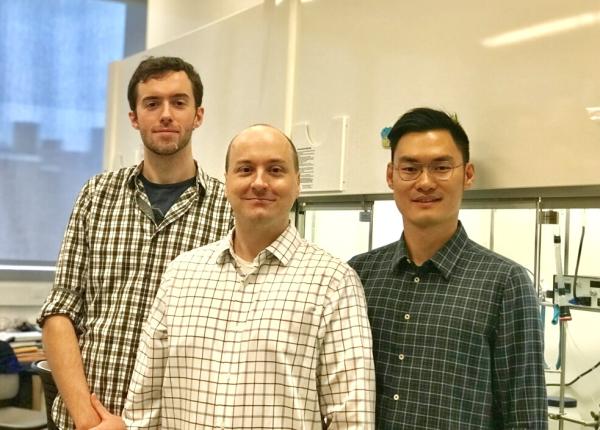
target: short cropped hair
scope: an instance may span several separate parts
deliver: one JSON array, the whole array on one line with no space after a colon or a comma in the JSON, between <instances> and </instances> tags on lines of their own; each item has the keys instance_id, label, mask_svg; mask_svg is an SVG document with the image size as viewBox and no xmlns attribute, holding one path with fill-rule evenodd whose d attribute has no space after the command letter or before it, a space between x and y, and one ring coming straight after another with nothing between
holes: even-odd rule
<instances>
[{"instance_id":1,"label":"short cropped hair","mask_svg":"<svg viewBox=\"0 0 600 430\"><path fill-rule=\"evenodd\" d=\"M202 105L203 93L203 85L199 75L191 64L178 57L153 57L151 56L143 60L138 66L134 72L129 82L127 94L129 105L132 112L135 111L138 93L137 88L139 83L144 82L152 78L160 77L170 72L184 71L191 81L196 109Z\"/></svg>"},{"instance_id":2,"label":"short cropped hair","mask_svg":"<svg viewBox=\"0 0 600 430\"><path fill-rule=\"evenodd\" d=\"M445 112L425 107L420 107L411 110L402 115L395 123L388 135L391 149L391 157L392 161L399 140L405 135L412 132L423 132L435 130L445 130L449 132L462 155L464 164L469 162L469 140L467 135L455 116L452 116Z\"/></svg>"}]
</instances>

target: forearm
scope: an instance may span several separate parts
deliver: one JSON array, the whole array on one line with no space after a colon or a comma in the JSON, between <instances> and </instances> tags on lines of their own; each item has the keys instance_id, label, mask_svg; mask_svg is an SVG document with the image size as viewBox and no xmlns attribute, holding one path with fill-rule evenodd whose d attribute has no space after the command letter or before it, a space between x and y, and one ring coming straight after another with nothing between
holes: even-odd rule
<instances>
[{"instance_id":1,"label":"forearm","mask_svg":"<svg viewBox=\"0 0 600 430\"><path fill-rule=\"evenodd\" d=\"M80 349L75 331L70 319L63 315L55 315L46 319L43 328L43 342L46 355L54 380L77 429L87 429L100 423L100 418L91 405L89 387L86 380Z\"/></svg>"}]
</instances>

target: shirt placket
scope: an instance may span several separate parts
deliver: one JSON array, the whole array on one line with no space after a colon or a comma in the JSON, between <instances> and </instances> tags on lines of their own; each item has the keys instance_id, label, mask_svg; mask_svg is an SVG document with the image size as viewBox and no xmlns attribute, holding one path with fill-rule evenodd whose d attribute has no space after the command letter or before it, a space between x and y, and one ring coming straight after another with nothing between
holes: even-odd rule
<instances>
[{"instance_id":1,"label":"shirt placket","mask_svg":"<svg viewBox=\"0 0 600 430\"><path fill-rule=\"evenodd\" d=\"M238 384L243 382L243 369L241 369L244 344L243 340L244 330L251 302L251 294L256 276L254 272L244 276L237 272L235 285L231 297L229 317L224 342L223 358L217 390L217 416L221 417L220 429L230 429L236 427L234 411L236 398L236 392Z\"/></svg>"},{"instance_id":2,"label":"shirt placket","mask_svg":"<svg viewBox=\"0 0 600 430\"><path fill-rule=\"evenodd\" d=\"M154 216L150 205L145 196L141 191L137 192L136 200L138 207L144 214L144 219L141 225L143 236L143 242L140 254L140 266L142 269L143 277L142 281L146 286L151 280L152 266L150 261L153 257L153 250L158 248L158 229L154 222Z\"/></svg>"},{"instance_id":3,"label":"shirt placket","mask_svg":"<svg viewBox=\"0 0 600 430\"><path fill-rule=\"evenodd\" d=\"M412 357L411 344L410 340L417 336L416 329L414 322L414 308L413 306L415 293L415 289L422 287L420 284L422 280L420 275L413 264L408 259L407 264L405 277L400 290L400 306L398 326L399 328L398 339L394 344L399 346L395 353L395 359L399 365L399 373L397 381L401 384L410 373L410 364ZM402 394L402 385L398 385L397 390L390 396L395 403L404 400Z\"/></svg>"}]
</instances>

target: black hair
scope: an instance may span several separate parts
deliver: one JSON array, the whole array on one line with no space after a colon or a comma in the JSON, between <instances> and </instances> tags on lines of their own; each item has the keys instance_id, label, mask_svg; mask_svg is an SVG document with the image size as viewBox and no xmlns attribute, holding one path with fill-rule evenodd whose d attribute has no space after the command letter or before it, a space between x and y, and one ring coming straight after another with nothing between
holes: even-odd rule
<instances>
[{"instance_id":1,"label":"black hair","mask_svg":"<svg viewBox=\"0 0 600 430\"><path fill-rule=\"evenodd\" d=\"M391 157L392 161L399 140L405 135L412 132L423 132L435 130L445 130L449 132L462 155L464 164L469 163L469 140L467 135L455 116L450 115L445 112L425 107L420 107L411 110L402 115L395 123L388 135L391 149Z\"/></svg>"},{"instance_id":2,"label":"black hair","mask_svg":"<svg viewBox=\"0 0 600 430\"><path fill-rule=\"evenodd\" d=\"M140 62L129 81L127 95L130 108L133 113L135 111L137 100L137 87L140 82L144 82L149 79L159 77L171 72L184 71L191 81L196 109L202 105L203 93L203 85L199 75L191 64L178 57L153 57L151 56Z\"/></svg>"}]
</instances>

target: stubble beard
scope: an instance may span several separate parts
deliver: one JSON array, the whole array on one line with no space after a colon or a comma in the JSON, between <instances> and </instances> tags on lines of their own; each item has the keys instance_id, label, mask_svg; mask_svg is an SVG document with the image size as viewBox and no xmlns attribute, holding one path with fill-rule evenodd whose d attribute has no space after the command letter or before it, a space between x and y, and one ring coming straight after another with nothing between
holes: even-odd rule
<instances>
[{"instance_id":1,"label":"stubble beard","mask_svg":"<svg viewBox=\"0 0 600 430\"><path fill-rule=\"evenodd\" d=\"M144 138L142 135L142 140L145 147L147 149L154 154L162 156L166 156L173 155L179 152L184 149L190 144L191 140L191 132L189 132L181 138L167 144L155 143L152 138Z\"/></svg>"}]
</instances>

